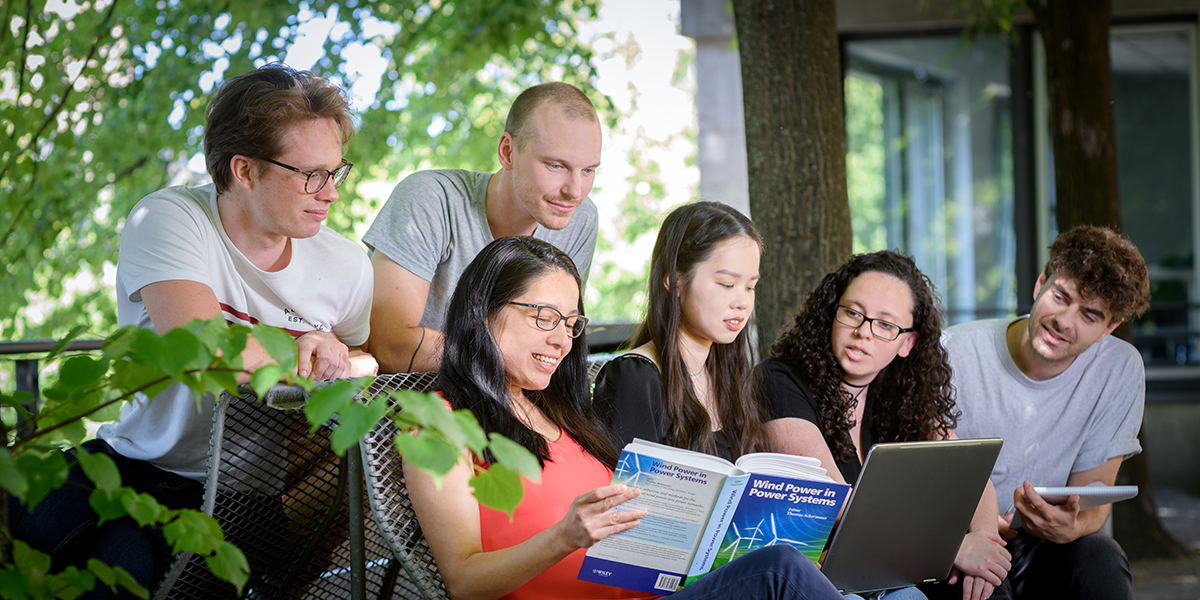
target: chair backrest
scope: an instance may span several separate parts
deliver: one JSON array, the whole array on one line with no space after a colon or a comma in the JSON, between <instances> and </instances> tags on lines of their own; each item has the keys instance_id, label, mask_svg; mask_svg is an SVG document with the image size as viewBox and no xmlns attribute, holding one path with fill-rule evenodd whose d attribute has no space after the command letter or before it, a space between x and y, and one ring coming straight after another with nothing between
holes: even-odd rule
<instances>
[{"instance_id":1,"label":"chair backrest","mask_svg":"<svg viewBox=\"0 0 1200 600\"><path fill-rule=\"evenodd\" d=\"M401 459L393 441L397 432L391 420L386 418L361 441L367 493L376 526L402 568L402 575L418 590L422 597L431 600L449 598L408 497ZM397 390L432 391L436 381L436 373L402 373L376 377L374 383L361 394L366 399L373 399Z\"/></svg>"},{"instance_id":2,"label":"chair backrest","mask_svg":"<svg viewBox=\"0 0 1200 600\"><path fill-rule=\"evenodd\" d=\"M605 364L620 355L615 353L596 353L588 356L588 373L589 393L594 389L596 377Z\"/></svg>"},{"instance_id":3,"label":"chair backrest","mask_svg":"<svg viewBox=\"0 0 1200 600\"><path fill-rule=\"evenodd\" d=\"M251 577L244 595L256 598L349 599L351 589L348 506L346 502L347 469L327 443L336 420L309 436L307 421L299 409L307 398L302 389L276 387L260 402L248 386L243 386L240 397L224 393L215 409L203 511L217 519L227 539L244 552L251 567ZM159 599L237 598L234 587L213 577L201 556L179 555L153 597ZM395 579L399 565L372 522L366 523L367 590L371 597L388 597L379 591L388 590L400 597L413 597L418 593L411 583Z\"/></svg>"}]
</instances>

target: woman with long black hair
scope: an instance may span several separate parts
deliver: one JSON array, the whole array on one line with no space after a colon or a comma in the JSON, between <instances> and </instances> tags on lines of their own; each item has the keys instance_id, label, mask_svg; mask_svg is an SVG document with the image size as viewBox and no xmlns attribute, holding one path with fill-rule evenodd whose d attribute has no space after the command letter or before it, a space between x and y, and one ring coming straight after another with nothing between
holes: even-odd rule
<instances>
[{"instance_id":1,"label":"woman with long black hair","mask_svg":"<svg viewBox=\"0 0 1200 600\"><path fill-rule=\"evenodd\" d=\"M439 378L445 398L454 409L469 409L488 433L496 432L515 440L538 457L543 467L540 484L523 477L524 497L510 521L507 514L480 506L471 494L469 480L474 468L488 468L489 456L466 456L438 484L427 474L405 465L410 497L447 589L453 598L606 598L638 596L637 592L577 580L585 549L605 537L638 526L646 511L608 511L637 496L639 490L610 485L617 454L591 409L588 394L581 280L571 259L551 245L530 237L498 239L487 246L463 272L449 306L443 358ZM837 600L840 596L807 558L790 547L771 547L734 560L674 594L676 598L728 597Z\"/></svg>"}]
</instances>

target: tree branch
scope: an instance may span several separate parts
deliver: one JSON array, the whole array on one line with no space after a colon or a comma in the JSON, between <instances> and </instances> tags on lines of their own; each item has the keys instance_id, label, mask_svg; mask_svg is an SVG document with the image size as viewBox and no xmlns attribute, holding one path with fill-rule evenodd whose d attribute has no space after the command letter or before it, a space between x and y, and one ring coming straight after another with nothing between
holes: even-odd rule
<instances>
[{"instance_id":1,"label":"tree branch","mask_svg":"<svg viewBox=\"0 0 1200 600\"><path fill-rule=\"evenodd\" d=\"M6 40L8 26L11 22L12 11L13 3L8 1L5 5L5 10L3 20L2 22L4 26L0 27L0 48L2 48Z\"/></svg>"},{"instance_id":2,"label":"tree branch","mask_svg":"<svg viewBox=\"0 0 1200 600\"><path fill-rule=\"evenodd\" d=\"M43 430L37 430L37 421L59 409L68 405L62 404L51 409L33 419L31 424L35 433L17 438L11 447L15 448L22 444L62 428L76 421L87 417L113 405L149 388L171 379L168 375L160 378L103 403L92 409ZM201 371L208 372L245 372L241 369L223 368L214 368L210 369L201 369L186 371L185 374L193 374Z\"/></svg>"}]
</instances>

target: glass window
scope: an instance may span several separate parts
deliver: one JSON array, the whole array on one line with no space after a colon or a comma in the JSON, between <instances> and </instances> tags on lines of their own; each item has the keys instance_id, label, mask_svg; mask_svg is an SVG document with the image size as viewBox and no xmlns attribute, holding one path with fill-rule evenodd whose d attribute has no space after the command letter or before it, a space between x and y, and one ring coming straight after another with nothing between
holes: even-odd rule
<instances>
[{"instance_id":1,"label":"glass window","mask_svg":"<svg viewBox=\"0 0 1200 600\"><path fill-rule=\"evenodd\" d=\"M1015 245L1013 228L1012 141L1008 50L1001 38L983 38L968 46L955 36L849 41L845 44L848 66L845 81L848 183L856 253L895 247L913 255L920 269L933 280L943 298L950 323L1011 314L1015 309Z\"/></svg>"},{"instance_id":2,"label":"glass window","mask_svg":"<svg viewBox=\"0 0 1200 600\"><path fill-rule=\"evenodd\" d=\"M1119 195L1124 233L1138 246L1149 268L1153 304L1144 316L1134 322L1134 339L1147 365L1183 365L1200 363L1197 353L1197 265L1194 259L1197 246L1197 176L1196 155L1195 26L1114 27L1110 40ZM1043 122L1046 177L1044 190L1048 241L1056 235L1052 162L1047 123ZM1047 102L1042 93L1038 101Z\"/></svg>"}]
</instances>

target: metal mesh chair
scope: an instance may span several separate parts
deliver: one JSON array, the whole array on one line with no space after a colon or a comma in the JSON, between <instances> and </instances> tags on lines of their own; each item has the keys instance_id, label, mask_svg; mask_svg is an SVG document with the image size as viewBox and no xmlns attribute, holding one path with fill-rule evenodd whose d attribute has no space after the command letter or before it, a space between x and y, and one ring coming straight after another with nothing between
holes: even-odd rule
<instances>
[{"instance_id":1,"label":"metal mesh chair","mask_svg":"<svg viewBox=\"0 0 1200 600\"><path fill-rule=\"evenodd\" d=\"M256 598L287 598L342 599L351 597L351 581L346 458L338 459L327 442L335 423L328 424L309 437L307 422L299 408L307 398L299 388L274 388L261 403L246 385L239 396L223 394L216 407L211 438L207 486L202 510L218 520L227 538L246 554L252 574L242 597ZM202 557L186 553L178 556L154 595L156 599L209 599L238 597L234 587L213 577ZM397 578L399 565L377 528L368 519L365 534L365 585L369 597L419 597L419 591L408 581Z\"/></svg>"},{"instance_id":2,"label":"metal mesh chair","mask_svg":"<svg viewBox=\"0 0 1200 600\"><path fill-rule=\"evenodd\" d=\"M595 381L598 374L605 364L620 355L616 353L596 353L588 356L588 372L589 392L594 390Z\"/></svg>"},{"instance_id":3,"label":"metal mesh chair","mask_svg":"<svg viewBox=\"0 0 1200 600\"><path fill-rule=\"evenodd\" d=\"M424 598L431 600L449 598L408 497L401 459L392 440L397 432L391 420L386 418L361 441L367 493L375 525L402 569L402 573L397 582L407 583ZM361 393L365 398L372 399L396 390L431 391L436 381L436 373L402 373L379 376L369 388Z\"/></svg>"}]
</instances>

